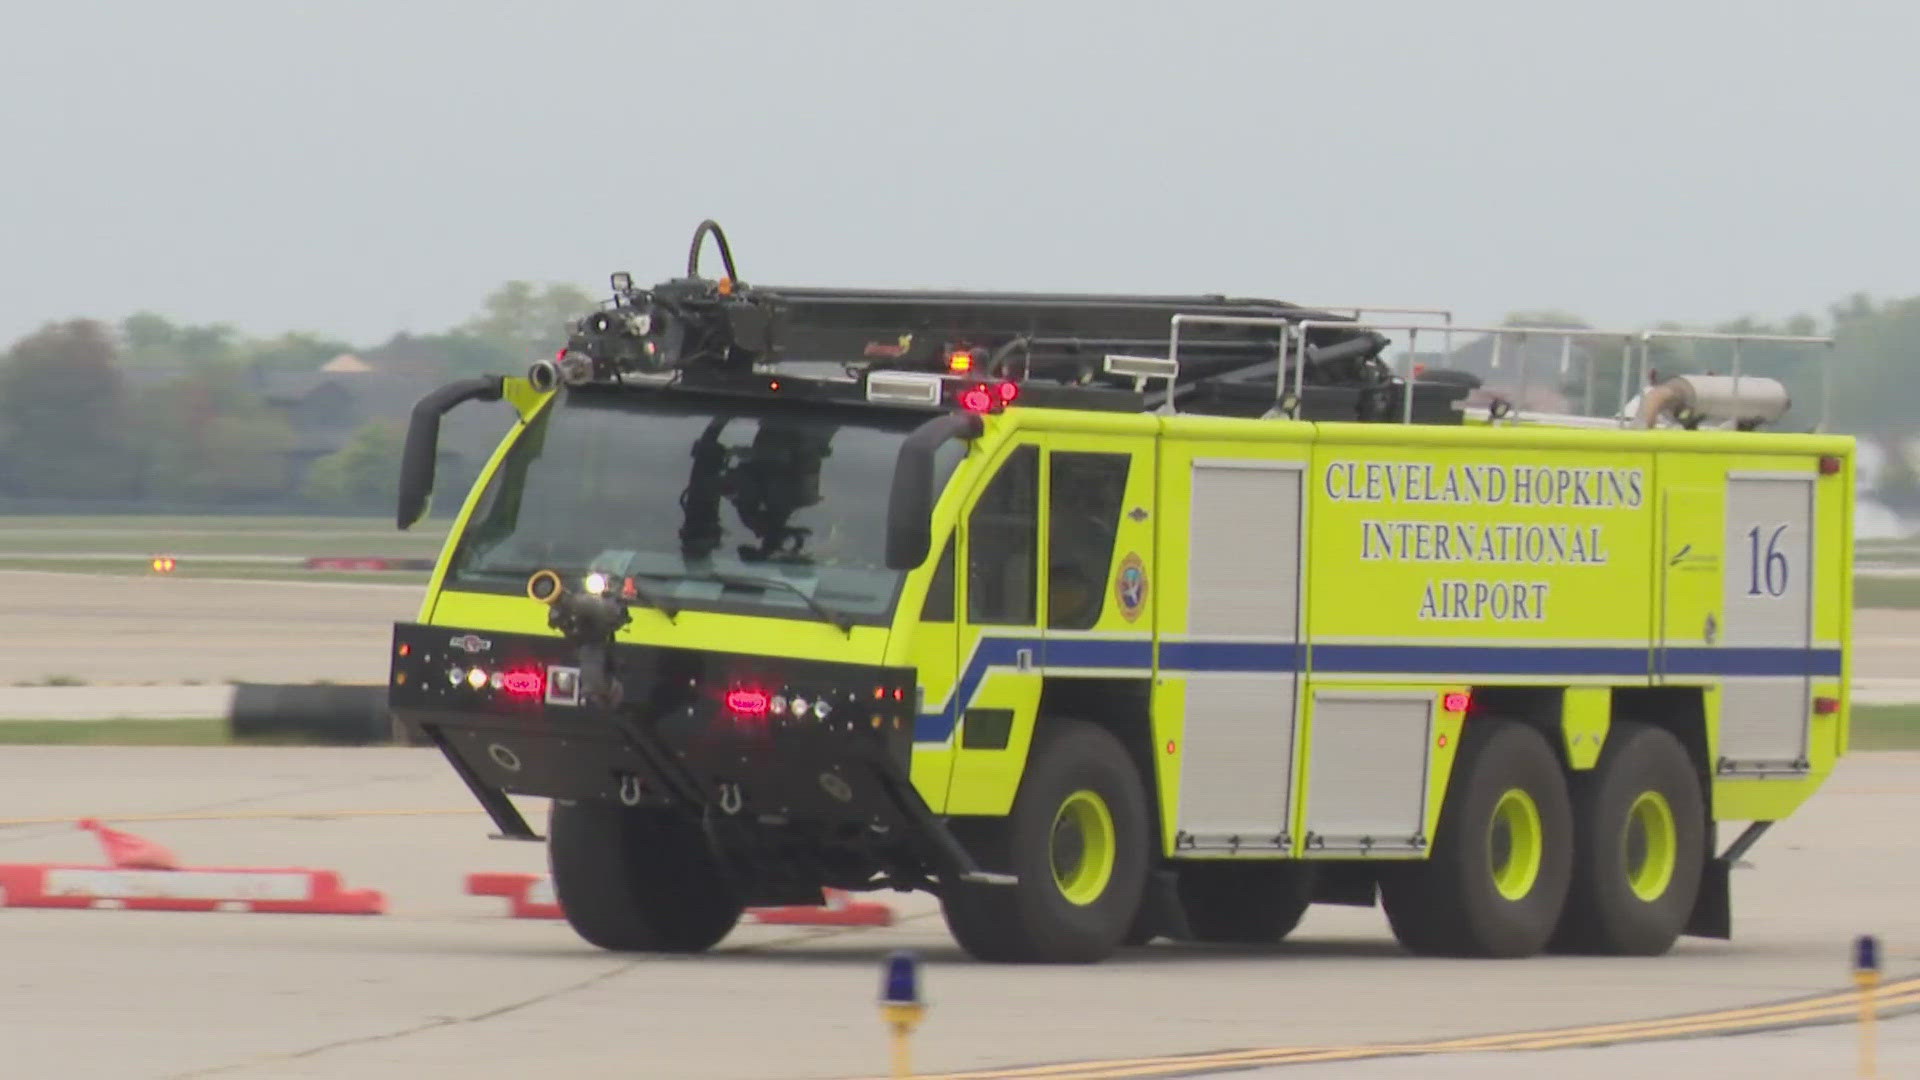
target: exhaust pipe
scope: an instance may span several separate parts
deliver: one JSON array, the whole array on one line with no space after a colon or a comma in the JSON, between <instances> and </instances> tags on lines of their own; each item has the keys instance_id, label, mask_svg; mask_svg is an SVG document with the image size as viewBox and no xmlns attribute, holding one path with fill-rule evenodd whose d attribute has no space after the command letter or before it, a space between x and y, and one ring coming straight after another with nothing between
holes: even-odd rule
<instances>
[{"instance_id":1,"label":"exhaust pipe","mask_svg":"<svg viewBox=\"0 0 1920 1080\"><path fill-rule=\"evenodd\" d=\"M1730 376L1686 375L1666 380L1646 391L1634 419L1634 427L1653 428L1664 415L1684 423L1729 422L1744 429L1777 420L1791 407L1791 401L1783 384L1776 380L1757 376L1741 376L1737 381Z\"/></svg>"}]
</instances>

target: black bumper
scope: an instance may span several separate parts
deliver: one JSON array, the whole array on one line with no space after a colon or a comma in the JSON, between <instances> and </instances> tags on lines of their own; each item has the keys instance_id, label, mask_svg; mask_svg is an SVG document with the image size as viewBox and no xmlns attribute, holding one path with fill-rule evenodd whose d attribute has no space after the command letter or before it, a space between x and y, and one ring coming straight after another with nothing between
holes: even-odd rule
<instances>
[{"instance_id":1,"label":"black bumper","mask_svg":"<svg viewBox=\"0 0 1920 1080\"><path fill-rule=\"evenodd\" d=\"M622 690L617 705L599 708L579 701L578 650L559 637L477 632L403 622L394 626L389 701L397 719L439 746L509 835L525 831L496 811L501 793L573 800L601 799L705 809L748 820L804 819L830 826L900 826L909 824L900 803L907 780L913 734L914 672L907 669L652 646L616 645L610 652L612 676ZM796 716L794 698L807 702Z\"/></svg>"}]
</instances>

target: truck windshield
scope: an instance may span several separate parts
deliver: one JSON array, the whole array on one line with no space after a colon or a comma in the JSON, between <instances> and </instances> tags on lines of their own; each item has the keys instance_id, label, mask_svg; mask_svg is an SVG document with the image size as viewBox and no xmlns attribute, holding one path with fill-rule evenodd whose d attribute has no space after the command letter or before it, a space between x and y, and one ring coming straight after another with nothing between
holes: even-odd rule
<instances>
[{"instance_id":1,"label":"truck windshield","mask_svg":"<svg viewBox=\"0 0 1920 1080\"><path fill-rule=\"evenodd\" d=\"M528 576L542 568L556 569L576 588L588 573L635 577L640 591L670 609L717 610L814 620L823 609L854 623L884 624L891 616L902 574L885 566L886 506L898 451L905 437L926 418L853 406L811 402L746 401L686 393L572 390L539 414L512 447L482 494L448 568L448 589L523 594ZM936 464L937 483L945 482L964 450L949 443Z\"/></svg>"}]
</instances>

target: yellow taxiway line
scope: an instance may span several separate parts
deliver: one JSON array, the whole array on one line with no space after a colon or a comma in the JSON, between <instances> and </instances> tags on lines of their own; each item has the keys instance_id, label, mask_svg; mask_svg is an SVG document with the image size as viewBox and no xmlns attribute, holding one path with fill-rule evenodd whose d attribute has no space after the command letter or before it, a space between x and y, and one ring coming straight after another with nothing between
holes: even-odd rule
<instances>
[{"instance_id":1,"label":"yellow taxiway line","mask_svg":"<svg viewBox=\"0 0 1920 1080\"><path fill-rule=\"evenodd\" d=\"M1286 1047L1110 1060L936 1074L916 1074L916 1080L1117 1080L1197 1074L1218 1070L1415 1055L1577 1048L1707 1035L1727 1035L1756 1030L1852 1020L1860 1014L1860 992L1846 991L1766 1005L1758 1005L1662 1018L1433 1041L1316 1047ZM1874 993L1875 1010L1920 1008L1920 977L1888 982Z\"/></svg>"}]
</instances>

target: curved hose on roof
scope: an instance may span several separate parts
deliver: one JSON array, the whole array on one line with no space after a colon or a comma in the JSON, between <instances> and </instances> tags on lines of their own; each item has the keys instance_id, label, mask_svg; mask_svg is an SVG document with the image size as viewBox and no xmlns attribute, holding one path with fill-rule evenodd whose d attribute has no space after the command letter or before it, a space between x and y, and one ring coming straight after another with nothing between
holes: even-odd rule
<instances>
[{"instance_id":1,"label":"curved hose on roof","mask_svg":"<svg viewBox=\"0 0 1920 1080\"><path fill-rule=\"evenodd\" d=\"M717 241L728 279L738 284L738 278L728 242L721 227L713 219L706 219L696 228L690 248L686 275L690 278L698 278L698 263L703 240L710 232Z\"/></svg>"}]
</instances>

